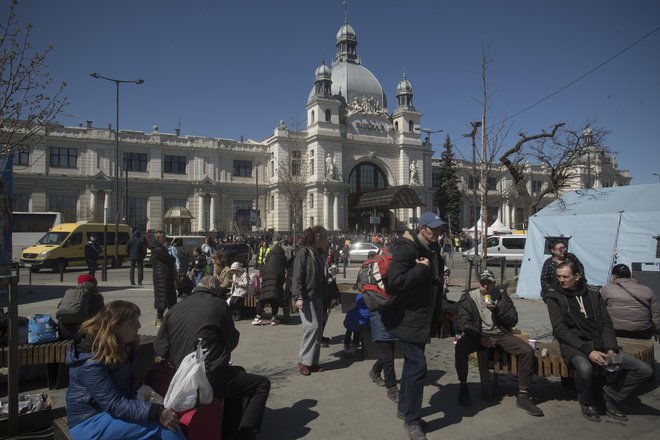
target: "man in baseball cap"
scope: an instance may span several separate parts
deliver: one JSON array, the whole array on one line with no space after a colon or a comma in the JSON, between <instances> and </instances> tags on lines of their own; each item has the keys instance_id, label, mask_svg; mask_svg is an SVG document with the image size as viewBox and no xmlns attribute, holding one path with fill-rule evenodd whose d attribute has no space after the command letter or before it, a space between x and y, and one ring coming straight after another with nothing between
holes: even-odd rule
<instances>
[{"instance_id":1,"label":"man in baseball cap","mask_svg":"<svg viewBox=\"0 0 660 440\"><path fill-rule=\"evenodd\" d=\"M535 352L530 345L512 334L512 330L518 321L518 315L514 303L505 291L495 287L495 277L492 271L485 269L479 273L479 288L464 293L459 302L458 323L464 334L457 342L455 348L455 364L460 384L458 399L459 404L465 406L471 406L471 400L467 384L468 366L468 358L470 353L495 346L517 358L518 366L519 391L516 402L517 406L533 416L544 416L542 410L535 405L529 393L529 389L534 371Z\"/></svg>"},{"instance_id":2,"label":"man in baseball cap","mask_svg":"<svg viewBox=\"0 0 660 440\"><path fill-rule=\"evenodd\" d=\"M431 212L426 212L422 214L419 220L419 227L427 226L432 229L436 229L446 223L438 215Z\"/></svg>"}]
</instances>

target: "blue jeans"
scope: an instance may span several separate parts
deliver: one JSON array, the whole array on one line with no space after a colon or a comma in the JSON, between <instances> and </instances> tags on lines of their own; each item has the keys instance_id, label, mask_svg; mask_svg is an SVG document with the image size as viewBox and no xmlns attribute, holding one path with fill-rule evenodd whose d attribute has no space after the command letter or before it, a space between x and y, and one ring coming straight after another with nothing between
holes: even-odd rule
<instances>
[{"instance_id":1,"label":"blue jeans","mask_svg":"<svg viewBox=\"0 0 660 440\"><path fill-rule=\"evenodd\" d=\"M404 361L401 375L398 408L398 412L405 414L405 422L409 425L419 425L421 417L421 409L423 398L423 392L427 369L427 364L425 354L425 344L417 344L400 341L400 345L404 356Z\"/></svg>"},{"instance_id":2,"label":"blue jeans","mask_svg":"<svg viewBox=\"0 0 660 440\"><path fill-rule=\"evenodd\" d=\"M83 421L68 430L73 440L154 440L158 439L169 440L186 440L180 428L173 432L163 426L157 421L139 421L115 418L106 412L102 412Z\"/></svg>"},{"instance_id":3,"label":"blue jeans","mask_svg":"<svg viewBox=\"0 0 660 440\"><path fill-rule=\"evenodd\" d=\"M603 392L607 394L615 403L619 404L634 391L637 386L651 377L653 373L653 368L642 361L626 353L621 352L623 359L620 370L616 373L616 377L610 384L603 386ZM574 369L574 377L579 401L587 406L593 404L592 387L592 373L595 366L587 357L581 356L573 356L570 360L570 364Z\"/></svg>"}]
</instances>

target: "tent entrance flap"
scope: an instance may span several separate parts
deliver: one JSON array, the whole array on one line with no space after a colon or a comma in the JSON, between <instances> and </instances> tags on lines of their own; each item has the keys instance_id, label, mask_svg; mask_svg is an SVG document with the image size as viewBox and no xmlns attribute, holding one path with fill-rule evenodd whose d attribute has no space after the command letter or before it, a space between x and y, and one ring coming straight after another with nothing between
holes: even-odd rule
<instances>
[{"instance_id":1,"label":"tent entrance flap","mask_svg":"<svg viewBox=\"0 0 660 440\"><path fill-rule=\"evenodd\" d=\"M417 192L407 186L397 186L368 192L361 194L358 201L354 207L356 209L389 208L389 209L410 208L414 208L426 205L421 201Z\"/></svg>"}]
</instances>

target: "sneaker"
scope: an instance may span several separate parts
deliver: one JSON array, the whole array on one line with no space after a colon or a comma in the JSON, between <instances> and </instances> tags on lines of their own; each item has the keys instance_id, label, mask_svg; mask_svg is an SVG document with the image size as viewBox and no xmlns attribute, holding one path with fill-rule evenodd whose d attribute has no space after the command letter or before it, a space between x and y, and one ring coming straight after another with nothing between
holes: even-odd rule
<instances>
[{"instance_id":1,"label":"sneaker","mask_svg":"<svg viewBox=\"0 0 660 440\"><path fill-rule=\"evenodd\" d=\"M581 410L583 416L588 419L595 422L599 422L601 421L599 412L598 411L593 404L586 405L580 402Z\"/></svg>"},{"instance_id":2,"label":"sneaker","mask_svg":"<svg viewBox=\"0 0 660 440\"><path fill-rule=\"evenodd\" d=\"M310 367L307 366L301 363L298 363L298 368L300 373L305 376L309 376L311 374Z\"/></svg>"},{"instance_id":3,"label":"sneaker","mask_svg":"<svg viewBox=\"0 0 660 440\"><path fill-rule=\"evenodd\" d=\"M460 338L461 337L456 336L452 339L454 340L452 341L455 346L458 342Z\"/></svg>"},{"instance_id":4,"label":"sneaker","mask_svg":"<svg viewBox=\"0 0 660 440\"><path fill-rule=\"evenodd\" d=\"M369 378L377 385L382 387L385 386L385 381L381 378L380 374L376 374L373 370L370 370L369 374Z\"/></svg>"},{"instance_id":5,"label":"sneaker","mask_svg":"<svg viewBox=\"0 0 660 440\"><path fill-rule=\"evenodd\" d=\"M413 425L409 425L404 422L404 428L406 432L411 440L426 440L427 438L421 426L422 425L417 424Z\"/></svg>"},{"instance_id":6,"label":"sneaker","mask_svg":"<svg viewBox=\"0 0 660 440\"><path fill-rule=\"evenodd\" d=\"M279 324L279 320L275 317L272 317L270 321L270 325L273 326L275 326Z\"/></svg>"},{"instance_id":7,"label":"sneaker","mask_svg":"<svg viewBox=\"0 0 660 440\"><path fill-rule=\"evenodd\" d=\"M541 409L536 406L533 401L531 397L528 393L519 393L517 397L517 406L522 409L526 410L528 414L532 415L537 417L544 416L544 414Z\"/></svg>"},{"instance_id":8,"label":"sneaker","mask_svg":"<svg viewBox=\"0 0 660 440\"><path fill-rule=\"evenodd\" d=\"M399 399L399 391L397 387L393 386L394 387L387 388L387 397L391 400L396 403L398 403Z\"/></svg>"},{"instance_id":9,"label":"sneaker","mask_svg":"<svg viewBox=\"0 0 660 440\"><path fill-rule=\"evenodd\" d=\"M330 343L330 339L327 337L321 337L321 346L326 348L329 347Z\"/></svg>"},{"instance_id":10,"label":"sneaker","mask_svg":"<svg viewBox=\"0 0 660 440\"><path fill-rule=\"evenodd\" d=\"M459 405L464 406L471 406L471 399L469 391L467 384L460 384L458 399L458 401Z\"/></svg>"},{"instance_id":11,"label":"sneaker","mask_svg":"<svg viewBox=\"0 0 660 440\"><path fill-rule=\"evenodd\" d=\"M428 426L428 422L427 422L423 419L420 418L419 423L419 424L422 428L425 431ZM397 411L396 417L402 420L405 420L405 415L403 412Z\"/></svg>"},{"instance_id":12,"label":"sneaker","mask_svg":"<svg viewBox=\"0 0 660 440\"><path fill-rule=\"evenodd\" d=\"M155 323L155 327L160 327L162 322L162 319L160 318L156 318Z\"/></svg>"},{"instance_id":13,"label":"sneaker","mask_svg":"<svg viewBox=\"0 0 660 440\"><path fill-rule=\"evenodd\" d=\"M258 326L256 325L260 325L264 322L259 317L255 317L251 324L251 325Z\"/></svg>"},{"instance_id":14,"label":"sneaker","mask_svg":"<svg viewBox=\"0 0 660 440\"><path fill-rule=\"evenodd\" d=\"M614 400L608 395L603 391L603 397L605 402L606 414L610 417L616 420L623 421L628 421L626 414L619 410Z\"/></svg>"}]
</instances>

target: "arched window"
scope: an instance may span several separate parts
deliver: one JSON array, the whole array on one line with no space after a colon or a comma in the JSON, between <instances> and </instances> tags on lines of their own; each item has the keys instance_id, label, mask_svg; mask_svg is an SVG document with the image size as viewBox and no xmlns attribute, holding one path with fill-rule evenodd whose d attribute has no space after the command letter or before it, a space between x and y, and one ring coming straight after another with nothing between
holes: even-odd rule
<instances>
[{"instance_id":1,"label":"arched window","mask_svg":"<svg viewBox=\"0 0 660 440\"><path fill-rule=\"evenodd\" d=\"M315 122L315 114L313 109L310 113L310 124Z\"/></svg>"},{"instance_id":2,"label":"arched window","mask_svg":"<svg viewBox=\"0 0 660 440\"><path fill-rule=\"evenodd\" d=\"M351 194L357 194L387 187L387 180L385 175L381 169L376 165L372 163L362 163L352 170L349 177L349 183L350 187L349 192Z\"/></svg>"},{"instance_id":3,"label":"arched window","mask_svg":"<svg viewBox=\"0 0 660 440\"><path fill-rule=\"evenodd\" d=\"M410 120L409 123L409 132L414 132L414 124L412 120Z\"/></svg>"},{"instance_id":4,"label":"arched window","mask_svg":"<svg viewBox=\"0 0 660 440\"><path fill-rule=\"evenodd\" d=\"M399 129L399 126L398 121L395 121L394 127L395 125L395 131L397 131L398 133Z\"/></svg>"},{"instance_id":5,"label":"arched window","mask_svg":"<svg viewBox=\"0 0 660 440\"><path fill-rule=\"evenodd\" d=\"M326 122L330 122L331 120L331 111L330 109L326 109L325 112L325 120Z\"/></svg>"}]
</instances>

